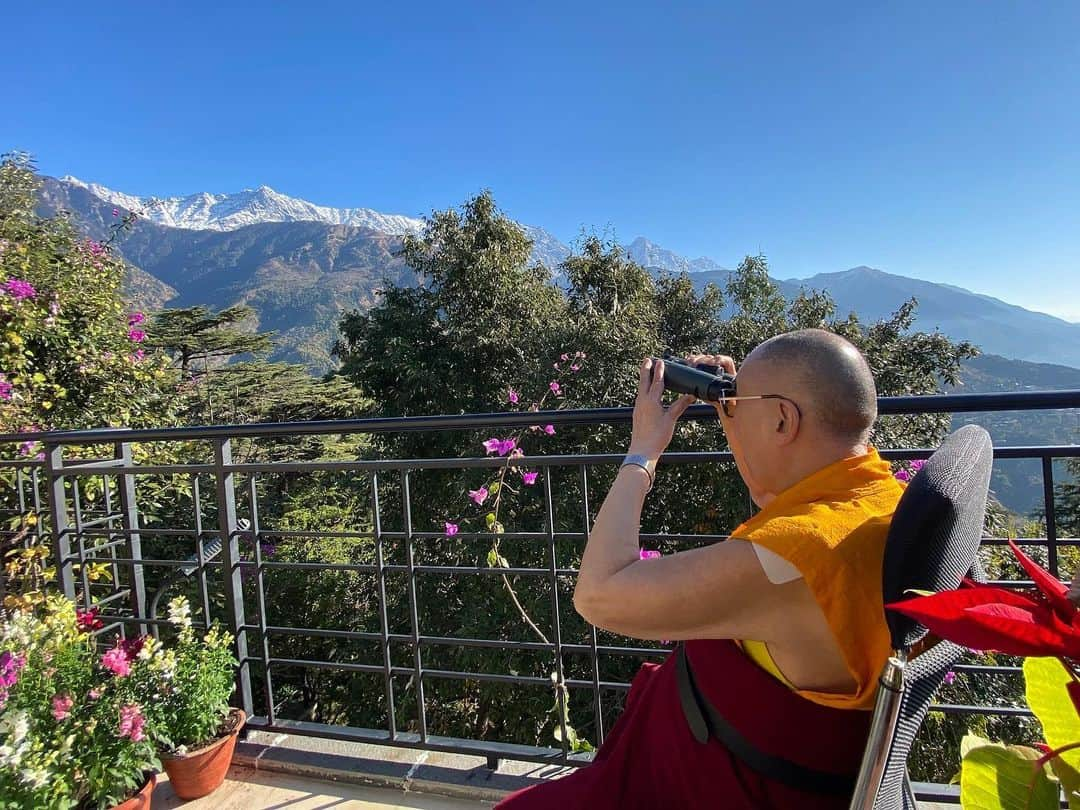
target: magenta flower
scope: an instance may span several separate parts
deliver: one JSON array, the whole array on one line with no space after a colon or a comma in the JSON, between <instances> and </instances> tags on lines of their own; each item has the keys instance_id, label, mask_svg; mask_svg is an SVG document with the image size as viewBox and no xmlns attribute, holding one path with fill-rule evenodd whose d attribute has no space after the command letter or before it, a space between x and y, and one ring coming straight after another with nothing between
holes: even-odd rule
<instances>
[{"instance_id":1,"label":"magenta flower","mask_svg":"<svg viewBox=\"0 0 1080 810\"><path fill-rule=\"evenodd\" d=\"M52 714L55 720L61 721L70 716L70 711L73 705L73 701L71 697L67 695L57 695L52 698Z\"/></svg>"},{"instance_id":2,"label":"magenta flower","mask_svg":"<svg viewBox=\"0 0 1080 810\"><path fill-rule=\"evenodd\" d=\"M477 490L470 490L468 494L471 499L478 505L482 505L490 493L486 487L483 486Z\"/></svg>"},{"instance_id":3,"label":"magenta flower","mask_svg":"<svg viewBox=\"0 0 1080 810\"><path fill-rule=\"evenodd\" d=\"M447 537L451 537L457 534L459 530L459 526L457 524L450 522L445 522L445 533Z\"/></svg>"},{"instance_id":4,"label":"magenta flower","mask_svg":"<svg viewBox=\"0 0 1080 810\"><path fill-rule=\"evenodd\" d=\"M12 278L5 283L4 287L8 295L16 300L33 299L36 295L36 291L32 284L23 280Z\"/></svg>"},{"instance_id":5,"label":"magenta flower","mask_svg":"<svg viewBox=\"0 0 1080 810\"><path fill-rule=\"evenodd\" d=\"M550 435L555 435L555 427L551 424L547 424L549 425L545 425L543 429L545 434Z\"/></svg>"},{"instance_id":6,"label":"magenta flower","mask_svg":"<svg viewBox=\"0 0 1080 810\"><path fill-rule=\"evenodd\" d=\"M580 363L574 362L576 363L572 363L570 367L572 372L579 372L582 367Z\"/></svg>"},{"instance_id":7,"label":"magenta flower","mask_svg":"<svg viewBox=\"0 0 1080 810\"><path fill-rule=\"evenodd\" d=\"M956 673L951 670L945 674L943 680L946 685L952 685L956 678Z\"/></svg>"},{"instance_id":8,"label":"magenta flower","mask_svg":"<svg viewBox=\"0 0 1080 810\"><path fill-rule=\"evenodd\" d=\"M566 353L562 353L560 357L560 360L564 362L568 360L570 356Z\"/></svg>"},{"instance_id":9,"label":"magenta flower","mask_svg":"<svg viewBox=\"0 0 1080 810\"><path fill-rule=\"evenodd\" d=\"M489 440L483 444L489 453L494 451L500 456L505 456L516 448L516 440L511 438L506 440ZM490 444L494 441L494 445Z\"/></svg>"},{"instance_id":10,"label":"magenta flower","mask_svg":"<svg viewBox=\"0 0 1080 810\"><path fill-rule=\"evenodd\" d=\"M145 315L141 312L136 311L128 315L128 324L130 328L144 322L145 320Z\"/></svg>"},{"instance_id":11,"label":"magenta flower","mask_svg":"<svg viewBox=\"0 0 1080 810\"><path fill-rule=\"evenodd\" d=\"M894 477L898 480L906 483L911 481L918 472L925 464L925 460L916 460L911 462L910 463L910 472L908 469L902 468L895 473Z\"/></svg>"},{"instance_id":12,"label":"magenta flower","mask_svg":"<svg viewBox=\"0 0 1080 810\"><path fill-rule=\"evenodd\" d=\"M659 551L643 549L639 549L639 559L644 560L649 559L653 559L661 557L661 555Z\"/></svg>"},{"instance_id":13,"label":"magenta flower","mask_svg":"<svg viewBox=\"0 0 1080 810\"><path fill-rule=\"evenodd\" d=\"M519 393L511 388L508 394L508 399L511 404L517 404L519 401Z\"/></svg>"},{"instance_id":14,"label":"magenta flower","mask_svg":"<svg viewBox=\"0 0 1080 810\"><path fill-rule=\"evenodd\" d=\"M0 399L7 400L11 400L12 398L13 385L7 381L6 377L0 372Z\"/></svg>"},{"instance_id":15,"label":"magenta flower","mask_svg":"<svg viewBox=\"0 0 1080 810\"><path fill-rule=\"evenodd\" d=\"M558 381L551 381L549 384L549 389L558 396L561 390Z\"/></svg>"},{"instance_id":16,"label":"magenta flower","mask_svg":"<svg viewBox=\"0 0 1080 810\"><path fill-rule=\"evenodd\" d=\"M482 442L487 454L489 454L497 451L501 443L500 439L492 438Z\"/></svg>"},{"instance_id":17,"label":"magenta flower","mask_svg":"<svg viewBox=\"0 0 1080 810\"><path fill-rule=\"evenodd\" d=\"M538 472L526 472L522 474L523 482L526 485L534 485L538 476Z\"/></svg>"},{"instance_id":18,"label":"magenta flower","mask_svg":"<svg viewBox=\"0 0 1080 810\"><path fill-rule=\"evenodd\" d=\"M19 453L24 456L30 456L34 454L34 450L37 443L33 441L27 441L19 444Z\"/></svg>"},{"instance_id":19,"label":"magenta flower","mask_svg":"<svg viewBox=\"0 0 1080 810\"><path fill-rule=\"evenodd\" d=\"M142 329L133 328L128 331L128 338L135 343L141 343L146 339L147 335Z\"/></svg>"},{"instance_id":20,"label":"magenta flower","mask_svg":"<svg viewBox=\"0 0 1080 810\"><path fill-rule=\"evenodd\" d=\"M141 708L136 704L126 704L121 708L118 735L122 737L128 737L135 742L145 739L144 729L145 719L141 712Z\"/></svg>"},{"instance_id":21,"label":"magenta flower","mask_svg":"<svg viewBox=\"0 0 1080 810\"><path fill-rule=\"evenodd\" d=\"M123 648L119 644L102 656L101 663L103 667L109 670L119 677L123 677L130 674L130 662Z\"/></svg>"},{"instance_id":22,"label":"magenta flower","mask_svg":"<svg viewBox=\"0 0 1080 810\"><path fill-rule=\"evenodd\" d=\"M129 359L133 362L141 362L145 357L145 352L140 348L130 355L129 354Z\"/></svg>"},{"instance_id":23,"label":"magenta flower","mask_svg":"<svg viewBox=\"0 0 1080 810\"><path fill-rule=\"evenodd\" d=\"M9 652L4 652L0 654L0 688L4 688L14 686L18 679L19 673L26 664L26 657L23 655L14 655Z\"/></svg>"},{"instance_id":24,"label":"magenta flower","mask_svg":"<svg viewBox=\"0 0 1080 810\"><path fill-rule=\"evenodd\" d=\"M76 620L80 631L85 632L91 632L101 628L105 625L98 617L100 610L96 605L87 611L82 611L76 610Z\"/></svg>"}]
</instances>

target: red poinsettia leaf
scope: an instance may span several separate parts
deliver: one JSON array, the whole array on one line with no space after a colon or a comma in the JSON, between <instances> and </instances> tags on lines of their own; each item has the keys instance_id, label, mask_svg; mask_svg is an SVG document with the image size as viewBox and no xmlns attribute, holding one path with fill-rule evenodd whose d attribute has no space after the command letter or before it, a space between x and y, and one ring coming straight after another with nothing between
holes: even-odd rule
<instances>
[{"instance_id":1,"label":"red poinsettia leaf","mask_svg":"<svg viewBox=\"0 0 1080 810\"><path fill-rule=\"evenodd\" d=\"M944 592L886 606L916 620L938 636L970 648L981 650L995 650L1009 654L1029 656L1064 655L1072 657L1080 653L1080 633L1059 619L1049 607L1029 596L989 585Z\"/></svg>"},{"instance_id":2,"label":"red poinsettia leaf","mask_svg":"<svg viewBox=\"0 0 1080 810\"><path fill-rule=\"evenodd\" d=\"M1039 590L1050 602L1055 612L1064 620L1070 622L1077 613L1077 609L1065 596L1069 587L1029 558L1010 537L1008 542L1012 551L1024 569L1032 579Z\"/></svg>"}]
</instances>

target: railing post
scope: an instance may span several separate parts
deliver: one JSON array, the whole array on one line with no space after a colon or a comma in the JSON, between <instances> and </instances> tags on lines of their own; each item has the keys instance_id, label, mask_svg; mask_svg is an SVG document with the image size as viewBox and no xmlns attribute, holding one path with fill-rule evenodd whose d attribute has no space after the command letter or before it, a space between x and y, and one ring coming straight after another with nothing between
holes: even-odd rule
<instances>
[{"instance_id":1,"label":"railing post","mask_svg":"<svg viewBox=\"0 0 1080 810\"><path fill-rule=\"evenodd\" d=\"M132 471L132 455L130 442L122 442L115 446L114 456L120 460L119 494L121 511L121 519L129 553L128 557L136 562L129 563L129 586L130 606L134 616L141 619L147 617L145 584L141 550L141 541L134 475ZM140 623L138 632L141 636L147 634L147 626Z\"/></svg>"},{"instance_id":2,"label":"railing post","mask_svg":"<svg viewBox=\"0 0 1080 810\"><path fill-rule=\"evenodd\" d=\"M240 663L237 684L243 709L250 717L253 713L253 704L246 632L246 620L243 599L242 571L239 565L240 555L233 472L228 468L233 464L230 439L216 440L214 447L215 457L214 461L220 538L222 544L223 576L228 625L235 638L236 656Z\"/></svg>"},{"instance_id":3,"label":"railing post","mask_svg":"<svg viewBox=\"0 0 1080 810\"><path fill-rule=\"evenodd\" d=\"M1048 556L1048 569L1056 578L1058 574L1058 557L1054 487L1053 459L1045 455L1042 459L1042 469L1044 489L1044 502Z\"/></svg>"},{"instance_id":4,"label":"railing post","mask_svg":"<svg viewBox=\"0 0 1080 810\"><path fill-rule=\"evenodd\" d=\"M48 492L50 516L52 527L52 549L56 572L57 582L66 598L75 602L75 586L71 556L70 528L63 470L63 446L55 443L48 443L45 447L46 470L49 478L49 487Z\"/></svg>"}]
</instances>

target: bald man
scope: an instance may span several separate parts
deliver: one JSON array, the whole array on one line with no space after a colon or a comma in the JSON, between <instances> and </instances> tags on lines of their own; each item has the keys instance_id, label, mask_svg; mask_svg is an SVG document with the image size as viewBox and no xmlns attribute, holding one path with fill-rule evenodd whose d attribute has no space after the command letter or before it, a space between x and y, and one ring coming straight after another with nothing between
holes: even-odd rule
<instances>
[{"instance_id":1,"label":"bald man","mask_svg":"<svg viewBox=\"0 0 1080 810\"><path fill-rule=\"evenodd\" d=\"M885 537L902 488L868 440L878 411L873 376L862 354L845 339L822 330L803 330L774 337L755 348L738 370L728 355L695 355L687 360L715 364L735 376L736 392L715 406L738 470L760 512L733 531L730 540L652 560L640 560L639 527L642 506L679 417L695 399L685 396L663 405L663 361L641 365L630 450L600 510L583 555L573 602L578 612L596 626L634 638L682 641L663 665L645 664L634 680L623 712L591 764L560 780L518 792L498 805L499 810L598 808L840 808L848 805L868 732L878 675L890 651L880 586Z\"/></svg>"}]
</instances>

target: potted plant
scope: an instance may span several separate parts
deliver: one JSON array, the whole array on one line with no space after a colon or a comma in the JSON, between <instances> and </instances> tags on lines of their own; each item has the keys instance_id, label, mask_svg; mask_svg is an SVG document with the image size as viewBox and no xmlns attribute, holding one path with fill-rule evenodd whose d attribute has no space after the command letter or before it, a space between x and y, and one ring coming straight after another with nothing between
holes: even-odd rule
<instances>
[{"instance_id":1,"label":"potted plant","mask_svg":"<svg viewBox=\"0 0 1080 810\"><path fill-rule=\"evenodd\" d=\"M1041 724L1045 742L1037 747L996 743L970 733L961 741L961 805L992 810L1059 808L1062 789L1071 808L1080 808L1080 645L1080 611L1067 597L1068 587L1028 557L1011 539L1011 550L1036 587L1030 590L1006 589L965 580L959 589L920 596L887 606L920 622L937 636L975 650L992 651L1026 658L1023 667L1026 700Z\"/></svg>"},{"instance_id":2,"label":"potted plant","mask_svg":"<svg viewBox=\"0 0 1080 810\"><path fill-rule=\"evenodd\" d=\"M169 602L169 619L177 631L176 644L166 647L151 638L146 640L151 660L159 658L167 664L157 670L157 677L143 682L150 728L158 747L159 756L176 795L184 800L206 796L222 784L231 761L238 735L246 719L243 710L229 707L228 700L234 688L237 662L231 651L232 636L215 625L200 639L196 637L190 618L190 606L183 596Z\"/></svg>"},{"instance_id":3,"label":"potted plant","mask_svg":"<svg viewBox=\"0 0 1080 810\"><path fill-rule=\"evenodd\" d=\"M149 736L135 672L148 671L155 663L138 657L137 641L119 641L102 653L91 633L102 625L95 612L77 613L71 601L56 596L43 598L35 609L13 611L0 627L0 808L75 808L89 810L149 808L158 764L154 743Z\"/></svg>"}]
</instances>

